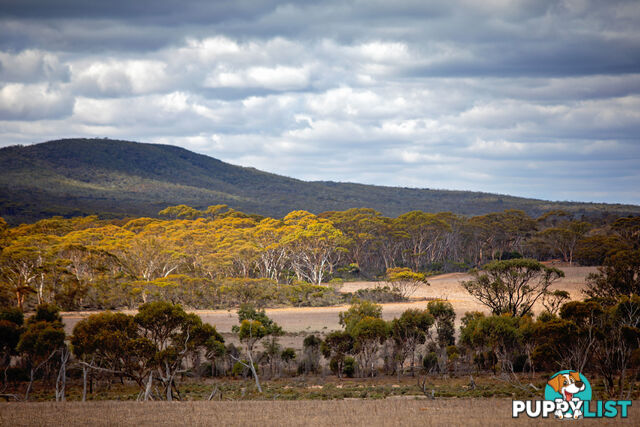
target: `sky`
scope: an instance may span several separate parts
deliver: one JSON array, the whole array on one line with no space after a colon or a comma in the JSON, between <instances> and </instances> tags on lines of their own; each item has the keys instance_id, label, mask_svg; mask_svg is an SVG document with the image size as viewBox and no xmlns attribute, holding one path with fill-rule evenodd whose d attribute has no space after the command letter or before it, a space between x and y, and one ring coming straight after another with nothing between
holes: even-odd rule
<instances>
[{"instance_id":1,"label":"sky","mask_svg":"<svg viewBox=\"0 0 640 427\"><path fill-rule=\"evenodd\" d=\"M481 191L553 200L614 202L640 204L640 2L636 0L566 0L322 1L220 0L168 1L0 0L0 146L35 143L67 137L98 137L177 145L227 162L306 180L328 180L394 186Z\"/></svg>"}]
</instances>

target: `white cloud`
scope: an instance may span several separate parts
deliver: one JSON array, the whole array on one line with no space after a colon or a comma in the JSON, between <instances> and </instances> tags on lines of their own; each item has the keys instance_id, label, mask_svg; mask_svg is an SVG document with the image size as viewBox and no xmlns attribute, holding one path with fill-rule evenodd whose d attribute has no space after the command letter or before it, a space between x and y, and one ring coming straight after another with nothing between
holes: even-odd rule
<instances>
[{"instance_id":1,"label":"white cloud","mask_svg":"<svg viewBox=\"0 0 640 427\"><path fill-rule=\"evenodd\" d=\"M27 85L19 83L12 83L6 85L0 89L0 120L38 120L65 117L70 114L73 108L74 100L70 95L61 89L47 84L31 84Z\"/></svg>"},{"instance_id":2,"label":"white cloud","mask_svg":"<svg viewBox=\"0 0 640 427\"><path fill-rule=\"evenodd\" d=\"M166 64L158 60L119 60L113 59L108 61L93 61L87 64L81 63L73 65L73 82L79 93L91 96L101 96L118 97L158 92L167 88L170 82L166 72Z\"/></svg>"},{"instance_id":3,"label":"white cloud","mask_svg":"<svg viewBox=\"0 0 640 427\"><path fill-rule=\"evenodd\" d=\"M63 82L68 80L70 72L68 65L60 62L59 58L55 54L35 49L28 49L16 54L0 51L0 81L9 82L19 82L26 83L47 81L56 82Z\"/></svg>"},{"instance_id":4,"label":"white cloud","mask_svg":"<svg viewBox=\"0 0 640 427\"><path fill-rule=\"evenodd\" d=\"M310 72L308 68L298 68L283 66L277 66L275 67L251 67L245 70L237 71L218 71L210 73L206 78L204 83L205 87L220 88L260 88L283 91L301 89L303 89L309 85Z\"/></svg>"}]
</instances>

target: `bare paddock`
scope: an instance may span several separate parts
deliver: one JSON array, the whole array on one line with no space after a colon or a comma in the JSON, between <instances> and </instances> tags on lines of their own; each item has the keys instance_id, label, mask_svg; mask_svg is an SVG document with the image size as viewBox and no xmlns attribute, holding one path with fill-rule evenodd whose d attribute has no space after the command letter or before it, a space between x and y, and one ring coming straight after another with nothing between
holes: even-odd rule
<instances>
[{"instance_id":1,"label":"bare paddock","mask_svg":"<svg viewBox=\"0 0 640 427\"><path fill-rule=\"evenodd\" d=\"M325 332L341 329L339 322L339 313L346 310L348 306L334 306L332 307L294 307L266 309L267 315L281 326L289 333L298 333ZM430 286L421 286L414 295L415 298L438 298L447 299L453 306L456 313L456 327L460 326L460 320L467 311L480 311L488 313L487 308L476 301L459 283L464 280L469 280L470 276L465 273L452 273L429 277ZM560 268L565 272L565 277L553 284L551 289L560 289L568 291L573 299L582 299L581 290L588 274L598 270L594 267L574 267L564 266ZM228 310L196 310L191 312L197 313L205 322L215 325L218 331L224 334L230 334L232 326L238 323L235 309ZM390 320L400 316L407 308L426 308L427 302L423 300L398 303L389 303L383 304L383 319ZM74 326L81 320L89 316L92 312L69 312L63 314L67 334L71 334ZM341 292L354 292L359 289L375 287L379 284L375 282L348 282L343 285ZM534 311L539 312L543 309L537 304ZM134 315L136 311L123 311Z\"/></svg>"},{"instance_id":2,"label":"bare paddock","mask_svg":"<svg viewBox=\"0 0 640 427\"><path fill-rule=\"evenodd\" d=\"M529 425L548 424L557 425L559 421L552 419L511 419L511 401L506 399L431 399L405 399L310 401L242 401L218 402L153 402L149 403L129 402L80 402L4 403L0 404L0 426L49 426L54 425L77 426L144 426L148 425L221 426L372 426L462 425L467 426ZM629 419L599 420L582 420L579 424L596 425L638 425L636 413L638 402L633 402Z\"/></svg>"}]
</instances>

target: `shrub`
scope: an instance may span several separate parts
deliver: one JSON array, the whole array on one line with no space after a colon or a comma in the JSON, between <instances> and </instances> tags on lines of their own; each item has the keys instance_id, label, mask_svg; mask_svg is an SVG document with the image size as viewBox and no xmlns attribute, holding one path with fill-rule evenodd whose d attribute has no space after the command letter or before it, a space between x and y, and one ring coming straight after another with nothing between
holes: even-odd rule
<instances>
[{"instance_id":1,"label":"shrub","mask_svg":"<svg viewBox=\"0 0 640 427\"><path fill-rule=\"evenodd\" d=\"M344 375L350 378L354 376L357 367L357 363L355 359L356 358L350 357L352 356L347 356L344 360L344 364L343 371Z\"/></svg>"},{"instance_id":2,"label":"shrub","mask_svg":"<svg viewBox=\"0 0 640 427\"><path fill-rule=\"evenodd\" d=\"M377 303L400 302L408 300L398 291L387 286L379 286L375 288L361 289L352 294L352 298L369 301Z\"/></svg>"},{"instance_id":3,"label":"shrub","mask_svg":"<svg viewBox=\"0 0 640 427\"><path fill-rule=\"evenodd\" d=\"M423 366L426 371L429 372L436 368L438 363L438 358L436 353L434 352L428 352L424 357L422 361Z\"/></svg>"}]
</instances>

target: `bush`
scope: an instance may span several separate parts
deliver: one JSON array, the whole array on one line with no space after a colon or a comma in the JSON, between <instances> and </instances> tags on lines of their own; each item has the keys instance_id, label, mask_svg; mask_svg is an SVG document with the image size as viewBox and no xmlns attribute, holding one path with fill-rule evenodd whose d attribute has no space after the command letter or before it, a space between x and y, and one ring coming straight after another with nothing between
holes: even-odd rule
<instances>
[{"instance_id":1,"label":"bush","mask_svg":"<svg viewBox=\"0 0 640 427\"><path fill-rule=\"evenodd\" d=\"M354 358L350 356L346 356L344 359L343 364L342 374L347 377L352 378L355 374L357 366L357 362ZM338 373L338 361L336 357L330 359L329 366L332 372L337 375Z\"/></svg>"},{"instance_id":2,"label":"bush","mask_svg":"<svg viewBox=\"0 0 640 427\"><path fill-rule=\"evenodd\" d=\"M53 304L44 303L37 306L35 316L29 319L32 322L44 321L47 322L62 322L62 318L60 315L60 311L58 307Z\"/></svg>"},{"instance_id":3,"label":"bush","mask_svg":"<svg viewBox=\"0 0 640 427\"><path fill-rule=\"evenodd\" d=\"M350 356L348 356L344 358L343 374L351 379L354 375L357 367L357 363L355 359Z\"/></svg>"},{"instance_id":4,"label":"bush","mask_svg":"<svg viewBox=\"0 0 640 427\"><path fill-rule=\"evenodd\" d=\"M6 320L11 322L21 327L24 323L24 314L19 308L15 307L8 307L0 309L0 320Z\"/></svg>"},{"instance_id":5,"label":"bush","mask_svg":"<svg viewBox=\"0 0 640 427\"><path fill-rule=\"evenodd\" d=\"M342 297L332 286L315 285L304 282L298 282L291 285L280 285L280 290L275 296L278 302L282 304L291 305L297 307L314 307L335 305L341 302Z\"/></svg>"},{"instance_id":6,"label":"bush","mask_svg":"<svg viewBox=\"0 0 640 427\"><path fill-rule=\"evenodd\" d=\"M519 259L523 258L523 255L516 251L503 251L500 256L500 260L504 260Z\"/></svg>"},{"instance_id":7,"label":"bush","mask_svg":"<svg viewBox=\"0 0 640 427\"><path fill-rule=\"evenodd\" d=\"M427 372L431 371L436 367L437 367L438 362L438 358L436 353L434 352L428 352L424 357L422 361L422 364L424 368Z\"/></svg>"},{"instance_id":8,"label":"bush","mask_svg":"<svg viewBox=\"0 0 640 427\"><path fill-rule=\"evenodd\" d=\"M239 361L233 365L232 371L232 375L237 376L247 377L249 373L249 368ZM242 362L246 363L248 366L248 361L243 360ZM256 367L254 363L254 366L257 370L257 365Z\"/></svg>"},{"instance_id":9,"label":"bush","mask_svg":"<svg viewBox=\"0 0 640 427\"><path fill-rule=\"evenodd\" d=\"M332 357L330 360L329 365L329 367L332 372L333 373L337 375L338 373L338 361L336 357Z\"/></svg>"},{"instance_id":10,"label":"bush","mask_svg":"<svg viewBox=\"0 0 640 427\"><path fill-rule=\"evenodd\" d=\"M358 298L357 299L369 301L377 303L398 302L406 301L408 299L405 298L396 290L391 289L389 286L379 286L375 288L365 289L361 289L350 295L350 299Z\"/></svg>"},{"instance_id":11,"label":"bush","mask_svg":"<svg viewBox=\"0 0 640 427\"><path fill-rule=\"evenodd\" d=\"M538 315L537 320L539 322L548 322L557 319L557 316L554 315L548 311L544 310Z\"/></svg>"}]
</instances>

